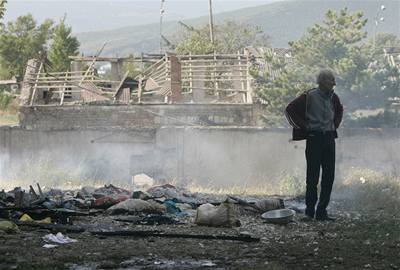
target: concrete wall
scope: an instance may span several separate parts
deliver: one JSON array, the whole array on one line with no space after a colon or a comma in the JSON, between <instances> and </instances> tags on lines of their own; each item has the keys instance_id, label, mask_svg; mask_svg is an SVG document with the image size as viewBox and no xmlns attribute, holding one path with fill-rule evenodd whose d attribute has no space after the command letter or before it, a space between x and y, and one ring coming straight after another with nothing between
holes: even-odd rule
<instances>
[{"instance_id":1,"label":"concrete wall","mask_svg":"<svg viewBox=\"0 0 400 270\"><path fill-rule=\"evenodd\" d=\"M250 126L254 125L257 117L255 111L257 106L249 104L153 104L155 105L148 104L144 105L86 105L64 106L35 106L33 107L25 106L20 107L20 126L27 129L58 130L80 129L104 127L108 128L121 127L150 127L175 125L173 126L192 125L245 126Z\"/></svg>"},{"instance_id":2,"label":"concrete wall","mask_svg":"<svg viewBox=\"0 0 400 270\"><path fill-rule=\"evenodd\" d=\"M86 177L121 182L129 182L132 175L144 172L158 179L179 179L219 185L246 185L258 183L276 178L284 171L303 174L305 165L304 156L305 142L289 142L290 130L276 130L256 128L202 127L173 127L132 129L94 129L61 131L51 130L28 130L20 128L1 127L0 132L0 161L2 178L8 178L17 173L25 175L27 182L40 181L41 177L57 176L58 181L73 177ZM400 129L392 130L341 130L340 137L337 141L337 170L339 174L353 167L359 167L399 174L400 154Z\"/></svg>"}]
</instances>

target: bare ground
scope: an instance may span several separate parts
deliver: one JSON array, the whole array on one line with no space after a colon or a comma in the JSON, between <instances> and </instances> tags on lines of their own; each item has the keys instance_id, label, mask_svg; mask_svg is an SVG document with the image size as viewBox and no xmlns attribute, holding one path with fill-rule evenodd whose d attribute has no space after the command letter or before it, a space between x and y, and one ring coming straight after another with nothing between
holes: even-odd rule
<instances>
[{"instance_id":1,"label":"bare ground","mask_svg":"<svg viewBox=\"0 0 400 270\"><path fill-rule=\"evenodd\" d=\"M197 226L190 222L183 225L165 225L155 226L133 225L126 223L112 223L124 229L147 230L193 234L233 235L248 234L260 238L259 242L252 243L228 240L207 240L157 237L95 236L87 232L81 233L68 233L69 237L77 239L76 243L61 245L52 249L42 248L45 243L42 239L49 231L26 227L21 227L21 233L0 235L0 269L400 269L400 216L380 210L364 212L355 212L345 211L338 202L332 204L333 212L339 219L335 222L302 221L302 216L298 215L293 223L284 226L265 223L258 216L244 215L240 216L242 226L237 228L213 228ZM90 220L81 220L77 223L105 224L109 221L108 217L98 216Z\"/></svg>"}]
</instances>

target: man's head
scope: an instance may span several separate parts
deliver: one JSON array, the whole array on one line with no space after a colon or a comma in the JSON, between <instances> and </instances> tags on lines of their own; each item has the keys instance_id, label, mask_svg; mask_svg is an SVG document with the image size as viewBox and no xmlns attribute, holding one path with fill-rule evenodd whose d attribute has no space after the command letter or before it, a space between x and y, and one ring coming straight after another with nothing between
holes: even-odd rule
<instances>
[{"instance_id":1,"label":"man's head","mask_svg":"<svg viewBox=\"0 0 400 270\"><path fill-rule=\"evenodd\" d=\"M317 83L322 91L328 92L333 91L333 89L336 84L335 77L333 73L330 69L324 69L320 71L317 77Z\"/></svg>"}]
</instances>

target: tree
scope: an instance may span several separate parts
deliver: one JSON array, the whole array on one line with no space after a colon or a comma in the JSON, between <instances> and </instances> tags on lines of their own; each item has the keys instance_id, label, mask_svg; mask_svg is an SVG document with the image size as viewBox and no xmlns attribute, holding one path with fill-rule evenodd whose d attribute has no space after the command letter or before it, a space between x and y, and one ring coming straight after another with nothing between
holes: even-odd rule
<instances>
[{"instance_id":1,"label":"tree","mask_svg":"<svg viewBox=\"0 0 400 270\"><path fill-rule=\"evenodd\" d=\"M267 111L270 114L282 116L285 105L298 94L315 86L315 76L320 68L330 68L334 70L337 76L337 84L336 91L349 97L346 101L347 105L352 108L356 108L362 101L366 107L377 102L377 100L372 94L380 94L376 90L377 84L368 68L371 58L371 53L363 49L361 41L366 37L366 32L362 31L367 21L363 16L362 12L349 13L346 7L339 12L329 11L325 14L325 20L320 24L316 24L307 31L300 40L289 43L295 63L282 69L281 73L273 82L269 81L268 75L264 75L265 84L261 87L260 96L268 102Z\"/></svg>"},{"instance_id":2,"label":"tree","mask_svg":"<svg viewBox=\"0 0 400 270\"><path fill-rule=\"evenodd\" d=\"M60 72L69 70L71 61L67 56L75 56L79 54L79 42L76 37L71 36L72 28L65 25L65 16L54 29L53 41L49 50L48 54L48 58L50 62L52 71Z\"/></svg>"},{"instance_id":3,"label":"tree","mask_svg":"<svg viewBox=\"0 0 400 270\"><path fill-rule=\"evenodd\" d=\"M372 39L365 45L365 51L370 51L373 53L372 60L369 67L373 74L374 79L376 80L379 86L379 90L383 93L385 99L397 97L400 97L400 71L398 67L396 67L395 58L398 53L400 46L400 39L396 36L392 34L386 33L379 33L376 37L375 47Z\"/></svg>"},{"instance_id":4,"label":"tree","mask_svg":"<svg viewBox=\"0 0 400 270\"><path fill-rule=\"evenodd\" d=\"M23 77L27 61L32 58L42 59L45 54L47 42L51 39L53 22L50 20L45 20L39 27L31 14L27 15L18 17L15 22L10 22L0 29L0 65L2 68L2 76L9 77L15 76L20 81Z\"/></svg>"},{"instance_id":5,"label":"tree","mask_svg":"<svg viewBox=\"0 0 400 270\"><path fill-rule=\"evenodd\" d=\"M209 33L209 26L207 25L198 30L188 27L180 40L178 42L175 50L181 54L209 54L214 52L221 53L236 53L248 46L255 46L262 45L264 46L268 44L268 40L265 34L261 31L259 27L232 21L227 21L222 24L215 26L214 33L215 39L213 44L210 40Z\"/></svg>"},{"instance_id":6,"label":"tree","mask_svg":"<svg viewBox=\"0 0 400 270\"><path fill-rule=\"evenodd\" d=\"M129 73L128 74L129 77L134 78L141 73L137 65L135 64L134 59L134 55L132 54L128 55L129 61L124 62L123 67L123 71L125 74L128 70Z\"/></svg>"},{"instance_id":7,"label":"tree","mask_svg":"<svg viewBox=\"0 0 400 270\"><path fill-rule=\"evenodd\" d=\"M5 13L5 5L7 2L7 0L0 0L0 20L2 19Z\"/></svg>"}]
</instances>

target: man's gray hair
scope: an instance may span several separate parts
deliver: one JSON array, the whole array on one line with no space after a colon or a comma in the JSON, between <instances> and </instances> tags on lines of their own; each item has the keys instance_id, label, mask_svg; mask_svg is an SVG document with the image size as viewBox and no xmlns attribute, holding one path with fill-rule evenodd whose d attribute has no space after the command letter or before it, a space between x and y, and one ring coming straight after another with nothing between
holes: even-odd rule
<instances>
[{"instance_id":1,"label":"man's gray hair","mask_svg":"<svg viewBox=\"0 0 400 270\"><path fill-rule=\"evenodd\" d=\"M327 79L335 78L334 73L331 69L321 69L317 77L317 84L319 84L326 80Z\"/></svg>"}]
</instances>

